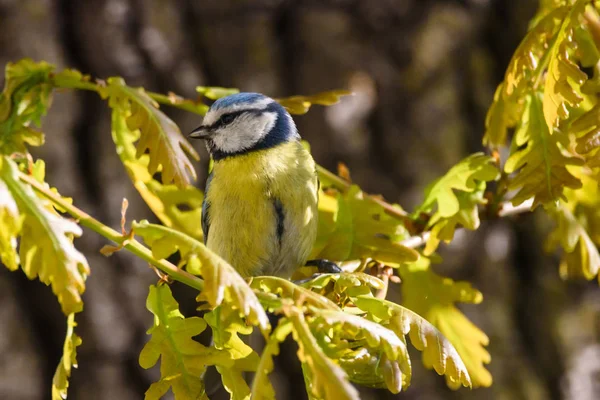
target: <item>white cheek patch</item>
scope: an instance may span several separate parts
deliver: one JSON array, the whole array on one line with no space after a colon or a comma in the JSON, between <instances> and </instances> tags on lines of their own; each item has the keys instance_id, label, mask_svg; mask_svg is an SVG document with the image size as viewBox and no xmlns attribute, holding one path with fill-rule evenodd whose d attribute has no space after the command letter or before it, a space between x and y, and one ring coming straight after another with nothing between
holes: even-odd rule
<instances>
[{"instance_id":1,"label":"white cheek patch","mask_svg":"<svg viewBox=\"0 0 600 400\"><path fill-rule=\"evenodd\" d=\"M278 115L274 112L266 112L259 115L251 114L241 115L231 124L217 130L212 139L216 148L227 153L234 153L243 151L251 148L255 145L267 135L275 125Z\"/></svg>"}]
</instances>

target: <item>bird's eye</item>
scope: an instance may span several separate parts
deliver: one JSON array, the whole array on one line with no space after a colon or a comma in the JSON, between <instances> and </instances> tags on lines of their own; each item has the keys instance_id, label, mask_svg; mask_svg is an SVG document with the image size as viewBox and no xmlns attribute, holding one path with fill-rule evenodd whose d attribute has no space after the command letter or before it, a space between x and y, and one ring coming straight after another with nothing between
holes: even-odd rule
<instances>
[{"instance_id":1,"label":"bird's eye","mask_svg":"<svg viewBox=\"0 0 600 400\"><path fill-rule=\"evenodd\" d=\"M220 119L223 124L228 124L232 122L235 118L235 115L231 114L225 114L227 115L223 115Z\"/></svg>"}]
</instances>

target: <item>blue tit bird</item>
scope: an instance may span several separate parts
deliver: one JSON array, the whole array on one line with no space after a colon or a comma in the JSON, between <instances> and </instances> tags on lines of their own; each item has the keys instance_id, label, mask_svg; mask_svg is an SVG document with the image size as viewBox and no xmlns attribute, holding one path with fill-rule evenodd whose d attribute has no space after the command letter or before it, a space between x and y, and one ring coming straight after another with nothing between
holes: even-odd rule
<instances>
[{"instance_id":1,"label":"blue tit bird","mask_svg":"<svg viewBox=\"0 0 600 400\"><path fill-rule=\"evenodd\" d=\"M325 260L315 260L307 261L317 234L317 208L319 184L316 171L316 165L310 153L302 146L297 128L290 114L278 103L269 97L256 93L238 93L215 101L206 114L201 125L190 133L188 137L203 139L214 162L212 170L206 182L205 196L202 208L202 226L205 244L228 262L244 277L267 275L289 278L298 267L305 265L314 265L323 271L339 271L335 265Z\"/></svg>"}]
</instances>

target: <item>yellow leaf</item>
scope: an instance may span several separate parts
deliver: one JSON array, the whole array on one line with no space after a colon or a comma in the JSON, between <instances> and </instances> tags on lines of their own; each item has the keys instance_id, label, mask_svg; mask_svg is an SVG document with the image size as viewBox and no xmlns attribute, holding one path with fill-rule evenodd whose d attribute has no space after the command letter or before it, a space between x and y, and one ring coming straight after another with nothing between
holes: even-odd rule
<instances>
[{"instance_id":1,"label":"yellow leaf","mask_svg":"<svg viewBox=\"0 0 600 400\"><path fill-rule=\"evenodd\" d=\"M176 399L208 399L201 377L208 366L220 363L230 364L227 353L208 348L195 341L193 337L204 331L207 325L201 318L197 317L184 318L179 309L179 305L172 295L170 288L166 285L150 286L146 307L154 314L154 324L147 332L151 337L142 350L139 356L139 365L146 369L151 368L161 359L160 371L162 376L159 381L152 384L146 392L145 400L159 400L170 387Z\"/></svg>"},{"instance_id":2,"label":"yellow leaf","mask_svg":"<svg viewBox=\"0 0 600 400\"><path fill-rule=\"evenodd\" d=\"M307 113L313 103L315 104L327 106L335 104L339 102L341 97L344 96L351 95L352 92L345 90L333 90L331 91L323 92L308 96L300 96L300 95L283 98L275 99L278 102L284 107L285 107L290 114L297 114L299 115Z\"/></svg>"},{"instance_id":3,"label":"yellow leaf","mask_svg":"<svg viewBox=\"0 0 600 400\"><path fill-rule=\"evenodd\" d=\"M342 400L355 400L359 399L358 391L351 385L344 370L337 365L324 354L310 330L303 313L299 311L296 307L290 306L284 308L285 315L289 319L293 326L293 336L298 345L298 357L302 363L304 368L307 391L318 398Z\"/></svg>"},{"instance_id":4,"label":"yellow leaf","mask_svg":"<svg viewBox=\"0 0 600 400\"><path fill-rule=\"evenodd\" d=\"M118 110L118 116L125 116L128 130L140 130L140 136L136 148L136 158L140 158L147 150L149 157L148 172L154 175L162 165L161 171L163 185L173 182L180 187L184 187L196 178L195 170L188 156L195 160L200 158L192 146L184 137L175 123L159 110L158 105L142 88L132 88L126 85L122 78L109 78L107 87L100 93L109 97L109 105L114 110Z\"/></svg>"},{"instance_id":5,"label":"yellow leaf","mask_svg":"<svg viewBox=\"0 0 600 400\"><path fill-rule=\"evenodd\" d=\"M583 187L578 190L565 190L566 201L561 201L556 209L550 210L549 214L556 222L556 227L550 235L546 246L548 250L552 250L558 246L562 247L563 251L561 255L560 274L563 279L581 277L590 280L597 276L600 269L600 255L596 246L600 243L600 191L597 177L584 168L571 168L572 172L582 181Z\"/></svg>"},{"instance_id":6,"label":"yellow leaf","mask_svg":"<svg viewBox=\"0 0 600 400\"><path fill-rule=\"evenodd\" d=\"M203 193L192 185L181 187L171 184L164 184L155 179L149 169L150 158L148 154L137 156L134 143L140 136L139 130L131 130L127 123L127 119L130 112L125 101L122 106L114 106L112 112L112 136L116 146L117 153L125 166L128 174L134 185L148 206L164 225L187 234L197 239L202 239L201 218L201 209L203 197Z\"/></svg>"},{"instance_id":7,"label":"yellow leaf","mask_svg":"<svg viewBox=\"0 0 600 400\"><path fill-rule=\"evenodd\" d=\"M505 165L505 173L515 174L509 178L508 190L519 190L512 200L513 205L518 205L530 198L534 199L532 210L540 204L549 205L564 197L563 192L565 188L577 189L581 187L581 182L568 171L567 166L572 165L581 165L583 160L563 154L559 145L559 135L550 133L543 118L540 94L528 98L523 119L513 139L513 149L510 156Z\"/></svg>"},{"instance_id":8,"label":"yellow leaf","mask_svg":"<svg viewBox=\"0 0 600 400\"><path fill-rule=\"evenodd\" d=\"M46 285L51 285L53 291L61 304L63 312L67 315L81 311L83 307L81 296L85 289L85 280L90 271L86 258L73 246L72 237L81 235L81 228L74 222L58 215L53 209L49 210L37 196L31 187L21 182L18 177L19 171L15 163L7 158L3 158L1 165L0 176L10 191L18 206L20 212L24 217L21 233L20 250L21 267L29 279L37 278Z\"/></svg>"},{"instance_id":9,"label":"yellow leaf","mask_svg":"<svg viewBox=\"0 0 600 400\"><path fill-rule=\"evenodd\" d=\"M483 197L486 187L486 182L498 179L499 173L493 158L480 153L475 153L462 160L448 171L444 176L438 179L427 187L423 204L419 206L413 214L418 219L420 214L435 211L428 222L427 228L431 231L425 251L426 256L432 254L437 248L441 239L447 242L452 240L456 228L459 224L468 229L473 230L479 228L479 220L478 205L486 203Z\"/></svg>"},{"instance_id":10,"label":"yellow leaf","mask_svg":"<svg viewBox=\"0 0 600 400\"><path fill-rule=\"evenodd\" d=\"M543 59L548 52L548 47L556 35L566 14L570 11L568 6L556 7L549 8L542 5L539 13L534 19L532 27L516 49L507 68L504 80L498 87L495 93L493 102L488 111L486 119L486 130L483 140L483 144L492 148L497 148L506 144L508 130L516 126L520 120L523 113L524 98L529 95L537 83L542 77L544 72L539 66L544 66Z\"/></svg>"},{"instance_id":11,"label":"yellow leaf","mask_svg":"<svg viewBox=\"0 0 600 400\"><path fill-rule=\"evenodd\" d=\"M5 183L0 179L0 260L9 270L14 271L19 267L19 259L17 251L17 236L21 229L22 222L17 205ZM2 170L2 160L0 157L0 170Z\"/></svg>"},{"instance_id":12,"label":"yellow leaf","mask_svg":"<svg viewBox=\"0 0 600 400\"><path fill-rule=\"evenodd\" d=\"M581 87L587 79L587 75L582 71L576 63L582 60L577 58L574 51L577 45L576 28L582 26L585 10L590 1L584 0L578 0L570 9L569 13L563 21L550 54L550 60L544 88L543 113L550 133L556 128L560 119L566 119L569 114L568 106L575 106L583 100L581 94ZM594 65L595 61L589 64Z\"/></svg>"},{"instance_id":13,"label":"yellow leaf","mask_svg":"<svg viewBox=\"0 0 600 400\"><path fill-rule=\"evenodd\" d=\"M371 201L366 200L363 193L358 186L353 185L344 193L337 192L330 194L321 192L319 198L319 229L316 242L310 258L322 258L337 261L353 260L364 258L372 258L384 263L398 263L417 260L418 256L417 252L399 243L408 236L406 229L400 221L386 214L383 207Z\"/></svg>"},{"instance_id":14,"label":"yellow leaf","mask_svg":"<svg viewBox=\"0 0 600 400\"><path fill-rule=\"evenodd\" d=\"M5 74L5 86L0 96L0 154L27 153L26 145L39 146L44 143L44 135L31 127L32 123L40 127L41 117L46 114L51 102L52 86L49 81L54 66L45 62L36 63L30 59L23 59L16 63L7 63Z\"/></svg>"},{"instance_id":15,"label":"yellow leaf","mask_svg":"<svg viewBox=\"0 0 600 400\"><path fill-rule=\"evenodd\" d=\"M150 224L146 221L132 224L135 234L142 236L145 242L152 248L153 254L156 258L165 258L179 251L184 260L189 260L193 255L200 273L205 281L204 289L198 297L198 301L208 301L213 308L217 307L224 303L235 309L247 318L248 322L259 327L264 332L269 331L269 322L265 312L253 291L235 269L219 256L207 248L204 244L185 234L160 225Z\"/></svg>"},{"instance_id":16,"label":"yellow leaf","mask_svg":"<svg viewBox=\"0 0 600 400\"><path fill-rule=\"evenodd\" d=\"M69 379L73 368L77 368L77 363L76 359L77 353L77 347L82 344L82 339L74 333L74 327L77 326L74 318L74 314L69 314L67 321L67 330L63 348L63 354L57 367L52 382L52 400L62 400L67 398L67 392L69 385Z\"/></svg>"},{"instance_id":17,"label":"yellow leaf","mask_svg":"<svg viewBox=\"0 0 600 400\"><path fill-rule=\"evenodd\" d=\"M489 387L492 382L492 376L483 365L490 362L491 357L484 347L489 343L488 337L478 328L455 306L456 302L472 303L476 304L482 302L482 294L466 282L455 282L448 278L443 278L430 271L430 261L423 256L417 263L406 265L399 270L402 281L403 305L423 317L432 324L447 338L457 351L465 365L474 387ZM435 358L424 357L425 366L434 367ZM452 388L457 388L457 380L450 380L447 376L447 383Z\"/></svg>"},{"instance_id":18,"label":"yellow leaf","mask_svg":"<svg viewBox=\"0 0 600 400\"><path fill-rule=\"evenodd\" d=\"M358 296L354 301L357 306L401 337L408 335L416 349L423 352L424 364L433 367L438 374L446 376L449 386L456 388L461 386L468 387L472 386L469 374L465 365L454 347L435 327L422 317L410 310L397 304L370 296Z\"/></svg>"},{"instance_id":19,"label":"yellow leaf","mask_svg":"<svg viewBox=\"0 0 600 400\"><path fill-rule=\"evenodd\" d=\"M402 382L399 389L394 379L387 388L396 393L402 388L406 389L410 383L412 373L410 361L405 342L397 336L395 332L379 324L358 316L339 311L327 310L315 310L315 317L308 320L308 324L313 334L335 349L343 349L351 347L352 343L359 342L363 343L361 347L384 356L386 360L398 366L399 370L398 382Z\"/></svg>"}]
</instances>

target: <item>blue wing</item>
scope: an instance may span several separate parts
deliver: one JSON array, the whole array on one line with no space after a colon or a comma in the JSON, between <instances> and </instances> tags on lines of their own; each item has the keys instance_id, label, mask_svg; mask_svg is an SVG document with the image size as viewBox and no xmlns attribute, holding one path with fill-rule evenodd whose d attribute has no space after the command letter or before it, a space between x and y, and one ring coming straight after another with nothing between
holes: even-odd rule
<instances>
[{"instance_id":1,"label":"blue wing","mask_svg":"<svg viewBox=\"0 0 600 400\"><path fill-rule=\"evenodd\" d=\"M209 189L209 187L213 177L212 171L208 176L205 187L204 196L202 204L201 223L203 234L204 243L206 244L207 242L210 225L209 218L210 203L207 200L207 196Z\"/></svg>"}]
</instances>

